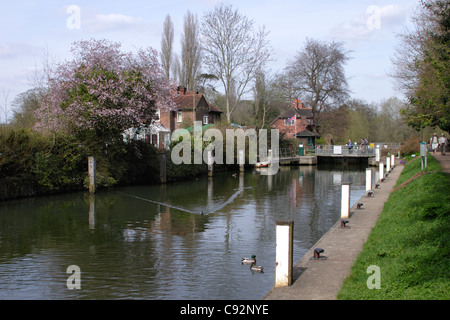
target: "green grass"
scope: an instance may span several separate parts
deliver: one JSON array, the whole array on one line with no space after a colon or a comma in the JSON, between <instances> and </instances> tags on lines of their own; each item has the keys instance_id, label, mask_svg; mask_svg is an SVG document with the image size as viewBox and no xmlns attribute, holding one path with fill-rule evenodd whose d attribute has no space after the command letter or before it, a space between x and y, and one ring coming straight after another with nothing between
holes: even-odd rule
<instances>
[{"instance_id":1,"label":"green grass","mask_svg":"<svg viewBox=\"0 0 450 320\"><path fill-rule=\"evenodd\" d=\"M415 179L402 188L392 193L385 205L383 210L362 251L356 260L349 277L345 280L342 288L338 295L338 299L364 300L368 299L387 300L418 300L450 299L450 176L443 172L439 164L433 157L429 155L427 173ZM399 186L420 171L420 159L408 162L396 184ZM380 267L380 289L368 289L366 282L373 273L367 273L367 268L372 265Z\"/></svg>"},{"instance_id":2,"label":"green grass","mask_svg":"<svg viewBox=\"0 0 450 320\"><path fill-rule=\"evenodd\" d=\"M401 175L397 181L396 186L398 186L412 177L416 174L421 171L421 158L418 154L416 157L407 157L407 164L403 170ZM432 171L441 170L442 168L432 155L428 153L427 160L427 167L423 171L427 172Z\"/></svg>"}]
</instances>

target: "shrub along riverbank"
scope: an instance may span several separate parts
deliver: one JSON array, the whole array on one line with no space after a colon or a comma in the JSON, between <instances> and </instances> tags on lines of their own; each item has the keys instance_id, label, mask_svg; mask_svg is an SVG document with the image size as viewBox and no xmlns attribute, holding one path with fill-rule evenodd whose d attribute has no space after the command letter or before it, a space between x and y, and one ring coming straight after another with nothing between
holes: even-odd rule
<instances>
[{"instance_id":1,"label":"shrub along riverbank","mask_svg":"<svg viewBox=\"0 0 450 320\"><path fill-rule=\"evenodd\" d=\"M15 129L0 127L0 200L52 194L56 193L88 190L88 156L95 156L97 161L97 183L99 189L122 185L159 183L160 161L159 151L149 144L139 141L124 142L119 134L114 141L101 141L92 137L78 137L60 134L54 135L42 135L31 130ZM176 165L172 163L171 157L167 156L167 182L191 178L208 172L206 164L191 165ZM226 170L225 166L216 166L215 171Z\"/></svg>"},{"instance_id":2,"label":"shrub along riverbank","mask_svg":"<svg viewBox=\"0 0 450 320\"><path fill-rule=\"evenodd\" d=\"M438 162L432 156L428 155L428 165L423 175L418 174L421 170L420 156L408 162L397 182L396 188L390 196L362 251L355 262L350 275L344 282L343 286L338 295L338 299L346 299L357 300L364 299L397 300L422 299L428 300L437 299L449 299L450 285L450 204L450 175L444 172ZM372 272L367 273L367 268L372 265L380 267L380 289L368 289L367 282Z\"/></svg>"}]
</instances>

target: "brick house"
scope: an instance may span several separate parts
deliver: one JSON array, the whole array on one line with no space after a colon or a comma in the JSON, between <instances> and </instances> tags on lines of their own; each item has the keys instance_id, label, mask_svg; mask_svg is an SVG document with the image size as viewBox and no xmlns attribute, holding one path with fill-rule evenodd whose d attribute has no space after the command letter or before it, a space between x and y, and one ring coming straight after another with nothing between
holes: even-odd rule
<instances>
[{"instance_id":1,"label":"brick house","mask_svg":"<svg viewBox=\"0 0 450 320\"><path fill-rule=\"evenodd\" d=\"M222 112L216 107L208 103L203 94L196 92L188 91L183 87L179 87L171 93L176 106L174 110L167 111L157 110L155 119L149 127L134 128L130 128L124 131L123 135L124 141L135 140L142 140L148 142L161 149L168 149L170 142L170 137L172 132L177 129L193 125L193 117L194 111L193 106L195 102L195 121L202 121L202 125L213 124L220 120Z\"/></svg>"},{"instance_id":2,"label":"brick house","mask_svg":"<svg viewBox=\"0 0 450 320\"><path fill-rule=\"evenodd\" d=\"M271 127L279 130L280 136L284 139L297 139L300 143L301 141L306 148L315 148L315 141L319 136L316 129L317 125L314 121L314 116L311 108L307 108L300 100L294 99L290 108L282 113L275 119L274 119L270 125Z\"/></svg>"},{"instance_id":3,"label":"brick house","mask_svg":"<svg viewBox=\"0 0 450 320\"><path fill-rule=\"evenodd\" d=\"M201 121L203 125L213 124L220 120L222 111L208 102L202 93L191 91L187 91L185 87L178 87L173 93L173 100L177 106L175 110L169 111L156 111L160 119L155 121L161 124L171 132L177 129L193 125L194 108L193 107L195 104L195 121Z\"/></svg>"}]
</instances>

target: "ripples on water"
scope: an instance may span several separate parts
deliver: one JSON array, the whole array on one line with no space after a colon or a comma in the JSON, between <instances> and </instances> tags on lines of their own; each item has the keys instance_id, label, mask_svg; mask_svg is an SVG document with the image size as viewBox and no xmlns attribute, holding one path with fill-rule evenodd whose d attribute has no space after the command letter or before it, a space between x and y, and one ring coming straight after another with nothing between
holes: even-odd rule
<instances>
[{"instance_id":1,"label":"ripples on water","mask_svg":"<svg viewBox=\"0 0 450 320\"><path fill-rule=\"evenodd\" d=\"M202 177L196 180L164 185L119 188L113 191L100 192L93 197L84 193L0 202L0 299L260 299L273 287L275 255L275 222L279 220L294 220L294 262L298 261L319 238L339 219L341 182L351 181L351 201L353 205L364 193L365 172L361 170L347 171L318 170L311 167L282 167L276 176L262 176L254 171L232 177L232 173L218 173L212 178ZM65 271L69 265L78 265L81 270L81 290L69 290L65 284L69 276ZM257 265L264 265L264 273L253 273L247 265L241 265L241 257L257 255Z\"/></svg>"}]
</instances>

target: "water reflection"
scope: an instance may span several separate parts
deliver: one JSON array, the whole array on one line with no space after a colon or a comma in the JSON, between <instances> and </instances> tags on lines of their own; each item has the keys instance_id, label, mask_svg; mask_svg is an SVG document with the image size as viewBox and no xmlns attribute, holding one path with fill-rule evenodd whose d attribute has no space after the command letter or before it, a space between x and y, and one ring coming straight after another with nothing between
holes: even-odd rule
<instances>
[{"instance_id":1,"label":"water reflection","mask_svg":"<svg viewBox=\"0 0 450 320\"><path fill-rule=\"evenodd\" d=\"M260 299L272 288L274 276L275 242L275 220L294 220L294 261L298 260L339 218L341 182L351 182L351 203L355 203L365 192L364 170L318 170L314 167L281 167L276 176L264 176L255 171L217 174L213 177L201 177L196 180L156 186L126 187L111 191L100 192L93 196L83 193L1 202L0 207L0 299ZM78 265L81 270L81 290L69 290L66 286L68 265ZM258 265L264 265L264 274L252 273L248 265L240 265L241 257L256 254Z\"/></svg>"}]
</instances>

